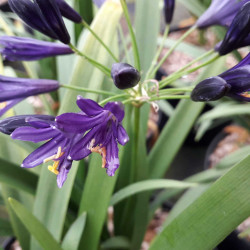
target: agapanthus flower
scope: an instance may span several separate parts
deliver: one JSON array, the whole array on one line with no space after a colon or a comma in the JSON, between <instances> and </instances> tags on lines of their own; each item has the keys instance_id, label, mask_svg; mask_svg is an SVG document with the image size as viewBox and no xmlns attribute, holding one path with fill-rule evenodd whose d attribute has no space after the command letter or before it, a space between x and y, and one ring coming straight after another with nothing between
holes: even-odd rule
<instances>
[{"instance_id":1,"label":"agapanthus flower","mask_svg":"<svg viewBox=\"0 0 250 250\"><path fill-rule=\"evenodd\" d=\"M63 16L68 19L76 23L80 23L82 20L82 19L78 12L77 12L63 0L56 0L57 3L59 8L62 15Z\"/></svg>"},{"instance_id":2,"label":"agapanthus flower","mask_svg":"<svg viewBox=\"0 0 250 250\"><path fill-rule=\"evenodd\" d=\"M106 0L93 0L93 1L95 4L96 5L100 8Z\"/></svg>"},{"instance_id":3,"label":"agapanthus flower","mask_svg":"<svg viewBox=\"0 0 250 250\"><path fill-rule=\"evenodd\" d=\"M71 54L73 53L69 46L62 44L55 43L36 40L37 39L19 37L11 36L0 36L0 44L4 48L0 48L0 52L4 58L10 61L17 61L21 60L26 61L38 60L44 58L53 56Z\"/></svg>"},{"instance_id":4,"label":"agapanthus flower","mask_svg":"<svg viewBox=\"0 0 250 250\"><path fill-rule=\"evenodd\" d=\"M240 101L250 101L250 96L248 92L250 91L250 52L242 61L232 68L221 74L217 76L206 79L198 84L194 89L191 94L191 99L194 101L212 101L217 100L223 97L223 96L227 96L236 99Z\"/></svg>"},{"instance_id":5,"label":"agapanthus flower","mask_svg":"<svg viewBox=\"0 0 250 250\"><path fill-rule=\"evenodd\" d=\"M234 50L243 46L250 45L248 44L250 37L250 2L244 4L233 20L225 36L225 37L220 45L217 50L218 51L220 55L224 55Z\"/></svg>"},{"instance_id":6,"label":"agapanthus flower","mask_svg":"<svg viewBox=\"0 0 250 250\"><path fill-rule=\"evenodd\" d=\"M54 39L57 39L66 44L70 44L70 37L68 33L62 18L62 15L57 4L54 0L34 0L34 2L29 0L8 0L11 10L16 13L27 25Z\"/></svg>"},{"instance_id":7,"label":"agapanthus flower","mask_svg":"<svg viewBox=\"0 0 250 250\"><path fill-rule=\"evenodd\" d=\"M50 171L57 175L57 184L60 189L66 180L72 165L72 161L68 157L70 151L72 147L82 136L81 134L65 132L57 128L55 117L48 116L44 116L30 115L25 118L22 116L17 116L13 118L6 118L11 120L5 120L0 123L0 128L2 123L6 122L5 127L6 127L11 131L14 126L14 130L10 135L13 139L25 141L30 141L36 143L44 141L47 142L38 148L25 158L21 166L25 168L32 168L44 163L48 162L53 161L53 165L49 165L48 168ZM20 125L20 127L16 126Z\"/></svg>"},{"instance_id":8,"label":"agapanthus flower","mask_svg":"<svg viewBox=\"0 0 250 250\"><path fill-rule=\"evenodd\" d=\"M59 129L63 129L65 132L84 133L89 130L72 148L69 155L69 159L74 160L80 160L86 157L92 152L96 152L101 155L103 160L102 164L103 168L106 168L106 171L109 176L113 176L117 168L119 167L118 144L124 145L128 142L129 138L121 123L124 117L124 110L122 104L118 102L109 102L103 107L99 106L95 101L89 99L85 99L78 95L77 104L80 109L81 109L83 113L66 113L59 116L56 119Z\"/></svg>"},{"instance_id":9,"label":"agapanthus flower","mask_svg":"<svg viewBox=\"0 0 250 250\"><path fill-rule=\"evenodd\" d=\"M167 24L170 24L172 20L175 7L175 0L164 0L164 12L165 20Z\"/></svg>"},{"instance_id":10,"label":"agapanthus flower","mask_svg":"<svg viewBox=\"0 0 250 250\"><path fill-rule=\"evenodd\" d=\"M35 79L17 78L4 76L0 75L0 115L1 115L5 112L23 99L30 96L46 93L54 91L58 89L59 88L59 84L57 81L44 79Z\"/></svg>"},{"instance_id":11,"label":"agapanthus flower","mask_svg":"<svg viewBox=\"0 0 250 250\"><path fill-rule=\"evenodd\" d=\"M204 12L196 22L196 26L201 29L209 27L209 26L218 25L229 27L237 13L244 4L250 1L250 0L240 0L242 1L236 0L212 0L212 2L208 9Z\"/></svg>"}]
</instances>

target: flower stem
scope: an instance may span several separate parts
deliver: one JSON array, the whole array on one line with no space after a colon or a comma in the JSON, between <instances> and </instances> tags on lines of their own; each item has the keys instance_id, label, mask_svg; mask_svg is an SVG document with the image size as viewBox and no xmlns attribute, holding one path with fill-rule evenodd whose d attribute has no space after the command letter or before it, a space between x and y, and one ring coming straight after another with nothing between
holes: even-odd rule
<instances>
[{"instance_id":1,"label":"flower stem","mask_svg":"<svg viewBox=\"0 0 250 250\"><path fill-rule=\"evenodd\" d=\"M99 105L103 105L110 101L111 101L121 98L129 96L128 94L118 94L120 95L116 95L105 99L100 102L99 101Z\"/></svg>"},{"instance_id":2,"label":"flower stem","mask_svg":"<svg viewBox=\"0 0 250 250\"><path fill-rule=\"evenodd\" d=\"M128 10L127 5L125 1L126 0L120 0L124 13L127 23L129 31L131 38L133 51L135 63L135 68L140 72L141 69L140 64L140 60L138 48L135 35L130 19Z\"/></svg>"},{"instance_id":3,"label":"flower stem","mask_svg":"<svg viewBox=\"0 0 250 250\"><path fill-rule=\"evenodd\" d=\"M171 99L190 99L190 95L167 95L165 96L159 96L150 98L149 102L150 101L164 100Z\"/></svg>"},{"instance_id":4,"label":"flower stem","mask_svg":"<svg viewBox=\"0 0 250 250\"><path fill-rule=\"evenodd\" d=\"M110 69L96 61L92 59L83 53L78 50L75 46L70 43L71 44L68 44L71 49L78 55L84 58L85 59L94 66L100 70L106 75L109 77L111 77L111 73Z\"/></svg>"},{"instance_id":5,"label":"flower stem","mask_svg":"<svg viewBox=\"0 0 250 250\"><path fill-rule=\"evenodd\" d=\"M167 24L163 35L162 42L155 56L147 73L145 79L149 79L149 77L151 73L151 72L154 68L157 63L159 57L161 53L164 46L165 41L169 33L170 27L170 26L171 25Z\"/></svg>"},{"instance_id":6,"label":"flower stem","mask_svg":"<svg viewBox=\"0 0 250 250\"><path fill-rule=\"evenodd\" d=\"M168 57L182 41L197 28L195 27L197 26L193 26L185 32L176 42L169 50L157 65L152 72L149 72L149 78L153 78L158 70Z\"/></svg>"},{"instance_id":7,"label":"flower stem","mask_svg":"<svg viewBox=\"0 0 250 250\"><path fill-rule=\"evenodd\" d=\"M96 90L92 89L84 88L68 85L60 84L60 87L65 88L76 91L91 93L106 95L110 96L114 96L116 95L115 93L101 90Z\"/></svg>"},{"instance_id":8,"label":"flower stem","mask_svg":"<svg viewBox=\"0 0 250 250\"><path fill-rule=\"evenodd\" d=\"M83 19L82 21L82 25L91 32L91 33L96 39L106 50L110 55L116 62L119 62L119 60L108 47L95 32L91 28Z\"/></svg>"},{"instance_id":9,"label":"flower stem","mask_svg":"<svg viewBox=\"0 0 250 250\"><path fill-rule=\"evenodd\" d=\"M187 75L198 70L199 69L206 66L210 64L216 60L220 57L220 55L216 53L214 57L213 57L207 61L203 63L198 66L185 71L181 71L177 74L174 74L169 77L166 78L159 82L160 88L162 88L166 86L170 83L180 78L185 75Z\"/></svg>"}]
</instances>

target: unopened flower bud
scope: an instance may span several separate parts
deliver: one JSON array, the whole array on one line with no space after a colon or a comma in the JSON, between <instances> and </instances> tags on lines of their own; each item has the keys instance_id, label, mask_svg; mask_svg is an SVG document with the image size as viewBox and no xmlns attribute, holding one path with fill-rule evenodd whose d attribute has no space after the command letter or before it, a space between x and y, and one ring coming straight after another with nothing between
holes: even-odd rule
<instances>
[{"instance_id":1,"label":"unopened flower bud","mask_svg":"<svg viewBox=\"0 0 250 250\"><path fill-rule=\"evenodd\" d=\"M245 41L247 38L250 32L250 2L248 2L242 7L233 20L233 21L228 30L223 41L218 50L218 51L220 55L224 55L238 48L243 46L246 42Z\"/></svg>"},{"instance_id":2,"label":"unopened flower bud","mask_svg":"<svg viewBox=\"0 0 250 250\"><path fill-rule=\"evenodd\" d=\"M164 0L164 10L165 20L167 24L170 24L172 20L175 6L175 0Z\"/></svg>"},{"instance_id":3,"label":"unopened flower bud","mask_svg":"<svg viewBox=\"0 0 250 250\"><path fill-rule=\"evenodd\" d=\"M138 71L132 66L126 63L116 63L112 65L111 74L111 76L117 88L122 89L126 89L131 88L137 85L140 80L141 77Z\"/></svg>"},{"instance_id":4,"label":"unopened flower bud","mask_svg":"<svg viewBox=\"0 0 250 250\"><path fill-rule=\"evenodd\" d=\"M220 77L216 76L217 77L211 77L204 80L197 85L196 86L193 90L191 94L191 98L192 100L197 102L214 101L219 99L226 95L226 94L230 89L230 85L228 85L226 81Z\"/></svg>"}]
</instances>

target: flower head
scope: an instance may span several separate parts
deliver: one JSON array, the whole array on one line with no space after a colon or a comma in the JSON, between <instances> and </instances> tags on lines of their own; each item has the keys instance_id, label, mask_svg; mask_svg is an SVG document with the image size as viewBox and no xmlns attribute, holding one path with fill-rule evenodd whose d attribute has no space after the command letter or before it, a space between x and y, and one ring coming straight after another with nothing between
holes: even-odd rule
<instances>
[{"instance_id":1,"label":"flower head","mask_svg":"<svg viewBox=\"0 0 250 250\"><path fill-rule=\"evenodd\" d=\"M59 84L58 82L53 80L39 79L14 78L0 75L0 115L1 115L16 104L22 100L27 97L44 93L46 93L57 90L59 88Z\"/></svg>"},{"instance_id":2,"label":"flower head","mask_svg":"<svg viewBox=\"0 0 250 250\"><path fill-rule=\"evenodd\" d=\"M164 10L165 20L167 24L170 24L172 20L175 7L175 0L164 0Z\"/></svg>"},{"instance_id":3,"label":"flower head","mask_svg":"<svg viewBox=\"0 0 250 250\"><path fill-rule=\"evenodd\" d=\"M48 169L52 172L57 175L57 183L59 188L61 188L67 178L67 175L70 169L72 164L72 160L69 160L68 157L70 151L75 142L77 142L81 136L81 135L74 133L68 133L64 132L57 128L55 120L55 117L47 116L25 116L10 118L2 121L8 129L8 132L14 129L15 130L11 134L12 139L35 142L48 141L38 148L25 158L22 164L22 167L27 168L32 168L44 163L51 161L54 162L52 166L48 166Z\"/></svg>"},{"instance_id":4,"label":"flower head","mask_svg":"<svg viewBox=\"0 0 250 250\"><path fill-rule=\"evenodd\" d=\"M10 61L17 61L21 60L26 61L38 60L44 58L52 56L60 55L64 55L73 53L69 46L63 44L59 44L50 42L40 41L35 39L29 38L24 38L12 36L0 36L0 44L4 48L0 48L0 52L4 58Z\"/></svg>"},{"instance_id":5,"label":"flower head","mask_svg":"<svg viewBox=\"0 0 250 250\"><path fill-rule=\"evenodd\" d=\"M232 22L235 16L240 9L245 3L249 2L249 0L212 0L212 2L208 9L203 13L197 21L196 23L197 27L201 29L206 28L210 26L217 25L225 26L228 27Z\"/></svg>"},{"instance_id":6,"label":"flower head","mask_svg":"<svg viewBox=\"0 0 250 250\"><path fill-rule=\"evenodd\" d=\"M250 2L248 2L242 7L235 17L226 34L224 39L221 44L217 50L218 51L220 55L224 55L232 51L245 45L249 42L250 24Z\"/></svg>"},{"instance_id":7,"label":"flower head","mask_svg":"<svg viewBox=\"0 0 250 250\"><path fill-rule=\"evenodd\" d=\"M79 96L77 100L77 104L83 113L76 114L74 113L68 113L60 115L56 119L59 128L67 132L81 133L85 133L85 131L89 130L72 148L69 155L69 159L74 160L80 160L88 156L90 153L95 152L99 153L102 157L103 161L102 166L106 169L108 176L113 176L116 170L119 166L118 147L117 143L124 145L128 142L129 138L121 123L124 117L124 111L121 103L115 102L109 102L103 107L100 106L95 102L89 99L85 99Z\"/></svg>"},{"instance_id":8,"label":"flower head","mask_svg":"<svg viewBox=\"0 0 250 250\"><path fill-rule=\"evenodd\" d=\"M61 13L57 4L54 0L34 0L34 2L29 0L9 0L9 4L12 11L16 13L27 25L54 39L57 39L66 44L70 44L70 37L63 21Z\"/></svg>"},{"instance_id":9,"label":"flower head","mask_svg":"<svg viewBox=\"0 0 250 250\"><path fill-rule=\"evenodd\" d=\"M224 96L226 96L242 101L250 101L250 96L248 93L250 90L250 52L242 61L232 68L221 74L217 76L206 79L198 84L194 89L191 94L191 99L194 101L212 101L217 100Z\"/></svg>"}]
</instances>

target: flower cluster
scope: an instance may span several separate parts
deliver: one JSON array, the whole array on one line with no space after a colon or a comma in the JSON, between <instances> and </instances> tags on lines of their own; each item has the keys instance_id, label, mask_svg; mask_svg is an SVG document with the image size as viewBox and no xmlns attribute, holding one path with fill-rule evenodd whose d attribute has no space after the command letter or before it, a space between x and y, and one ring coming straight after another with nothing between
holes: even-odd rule
<instances>
[{"instance_id":1,"label":"flower cluster","mask_svg":"<svg viewBox=\"0 0 250 250\"><path fill-rule=\"evenodd\" d=\"M0 132L8 134L14 139L25 141L37 142L46 141L46 143L39 147L26 158L22 163L22 167L28 168L32 168L46 162L53 161L53 165L48 167L50 171L56 174L58 187L61 188L67 178L67 174L71 168L73 160L80 160L86 157L93 152L99 153L102 157L102 167L105 168L108 175L112 177L119 166L118 146L117 143L124 145L130 140L121 123L124 117L124 110L122 104L118 102L109 102L103 108L92 100L83 98L79 96L76 103L82 112L78 113L65 113L56 117L43 115L15 116L0 121Z\"/></svg>"}]
</instances>

